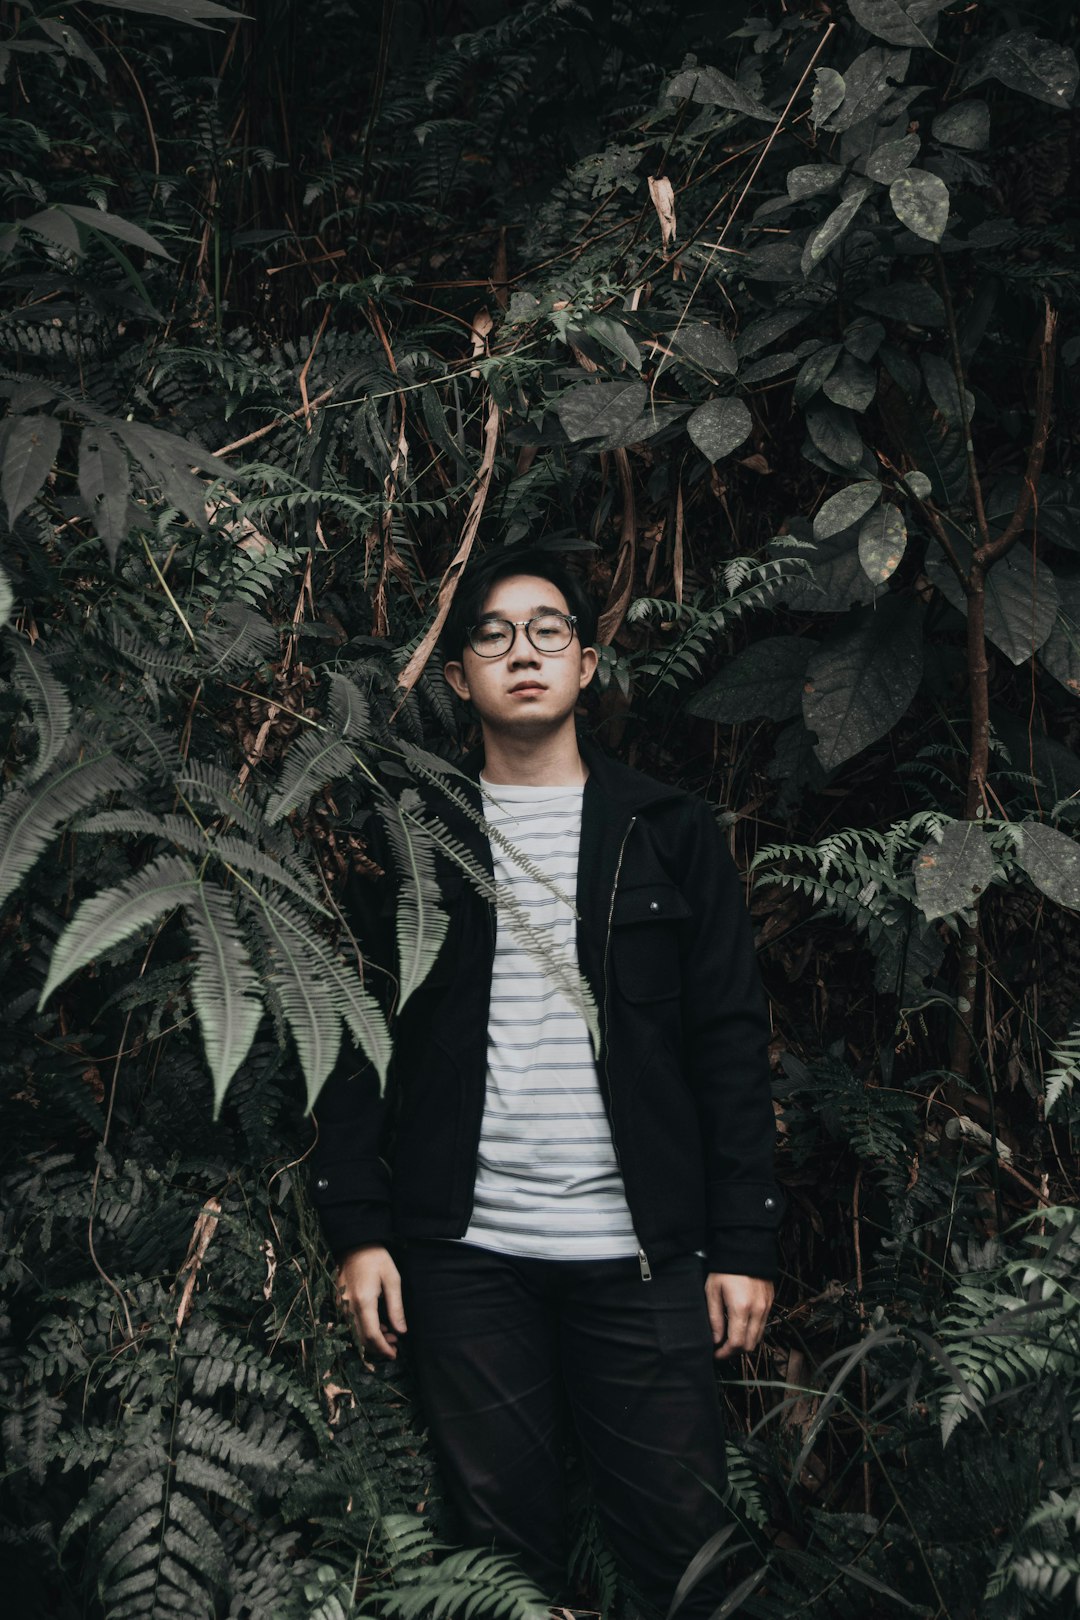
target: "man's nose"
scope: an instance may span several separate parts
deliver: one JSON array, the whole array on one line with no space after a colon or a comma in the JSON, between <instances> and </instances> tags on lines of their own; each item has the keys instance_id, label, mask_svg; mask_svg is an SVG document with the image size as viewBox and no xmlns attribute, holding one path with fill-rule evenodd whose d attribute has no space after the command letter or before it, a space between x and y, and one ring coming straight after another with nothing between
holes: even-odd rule
<instances>
[{"instance_id":1,"label":"man's nose","mask_svg":"<svg viewBox=\"0 0 1080 1620\"><path fill-rule=\"evenodd\" d=\"M514 626L514 638L508 656L511 665L523 663L539 663L539 654L528 638L524 625Z\"/></svg>"}]
</instances>

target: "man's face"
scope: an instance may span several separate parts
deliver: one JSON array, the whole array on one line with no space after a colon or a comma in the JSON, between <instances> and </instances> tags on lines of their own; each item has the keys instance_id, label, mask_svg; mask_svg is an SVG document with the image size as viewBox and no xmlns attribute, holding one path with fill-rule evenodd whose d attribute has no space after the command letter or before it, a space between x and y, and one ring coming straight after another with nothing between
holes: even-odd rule
<instances>
[{"instance_id":1,"label":"man's face","mask_svg":"<svg viewBox=\"0 0 1080 1620\"><path fill-rule=\"evenodd\" d=\"M458 697L471 700L485 728L523 736L541 735L561 726L573 712L580 693L590 682L597 666L596 650L582 647L576 632L566 648L558 652L542 652L532 645L520 624L509 649L497 657L481 657L467 643L460 661L450 661L445 667L446 679ZM513 622L524 621L549 611L570 614L565 597L552 583L535 575L511 576L495 583L484 602L480 620L495 617Z\"/></svg>"}]
</instances>

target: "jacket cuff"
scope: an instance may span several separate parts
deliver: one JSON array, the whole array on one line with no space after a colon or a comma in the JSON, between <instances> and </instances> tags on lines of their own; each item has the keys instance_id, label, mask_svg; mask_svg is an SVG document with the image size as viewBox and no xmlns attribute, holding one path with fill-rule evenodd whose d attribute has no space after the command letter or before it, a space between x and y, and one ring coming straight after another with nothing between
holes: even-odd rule
<instances>
[{"instance_id":1,"label":"jacket cuff","mask_svg":"<svg viewBox=\"0 0 1080 1620\"><path fill-rule=\"evenodd\" d=\"M776 1279L778 1268L777 1242L774 1232L763 1228L737 1228L733 1227L711 1232L706 1250L706 1265L708 1271L772 1281Z\"/></svg>"}]
</instances>

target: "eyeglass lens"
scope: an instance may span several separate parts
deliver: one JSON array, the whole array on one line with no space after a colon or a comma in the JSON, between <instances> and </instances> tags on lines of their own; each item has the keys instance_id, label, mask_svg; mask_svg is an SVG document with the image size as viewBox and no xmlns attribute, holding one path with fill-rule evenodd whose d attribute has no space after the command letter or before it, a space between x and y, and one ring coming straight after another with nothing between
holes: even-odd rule
<instances>
[{"instance_id":1,"label":"eyeglass lens","mask_svg":"<svg viewBox=\"0 0 1080 1620\"><path fill-rule=\"evenodd\" d=\"M538 616L525 622L523 627L531 644L540 652L554 652L563 650L570 645L573 634L573 625L565 616L555 613ZM469 633L469 639L474 651L483 656L499 656L507 651L513 643L516 627L512 622L500 619L491 619L474 626Z\"/></svg>"}]
</instances>

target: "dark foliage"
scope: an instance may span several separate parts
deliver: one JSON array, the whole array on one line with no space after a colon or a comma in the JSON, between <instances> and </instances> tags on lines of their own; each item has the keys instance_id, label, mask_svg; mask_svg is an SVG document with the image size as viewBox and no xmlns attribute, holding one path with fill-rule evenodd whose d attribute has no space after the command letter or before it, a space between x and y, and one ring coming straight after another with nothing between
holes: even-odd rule
<instances>
[{"instance_id":1,"label":"dark foliage","mask_svg":"<svg viewBox=\"0 0 1080 1620\"><path fill-rule=\"evenodd\" d=\"M731 1415L730 1614L1022 1618L1080 1608L1080 1241L1074 1219L1080 1061L1080 757L1076 24L1069 7L858 0L835 6L648 3L258 4L248 17L205 0L32 1L0 11L4 147L0 614L0 979L5 1259L0 1273L5 1454L0 1526L9 1593L22 1613L67 1616L528 1614L539 1599L500 1559L437 1551L438 1493L404 1373L366 1368L343 1326L304 1185L305 1112L346 1038L386 1067L395 996L361 975L335 900L348 873L369 874L373 817L408 859L397 921L401 1003L443 938L432 851L446 840L414 798L472 739L437 675L438 584L469 545L560 544L600 610L601 676L581 723L627 759L710 798L748 875L773 1005L782 1173L792 1195L783 1284L767 1348L724 1388ZM599 1607L619 1603L612 1563L583 1501L574 1568Z\"/></svg>"}]
</instances>

